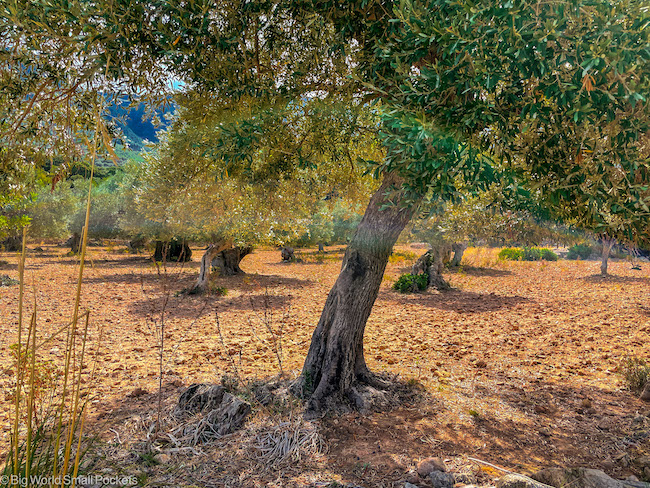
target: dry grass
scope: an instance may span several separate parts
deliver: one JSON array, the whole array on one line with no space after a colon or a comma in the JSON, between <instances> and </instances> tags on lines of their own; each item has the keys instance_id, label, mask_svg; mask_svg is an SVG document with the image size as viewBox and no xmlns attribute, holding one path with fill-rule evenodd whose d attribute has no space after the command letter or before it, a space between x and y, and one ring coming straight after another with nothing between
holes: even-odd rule
<instances>
[{"instance_id":1,"label":"dry grass","mask_svg":"<svg viewBox=\"0 0 650 488\"><path fill-rule=\"evenodd\" d=\"M500 262L498 255L502 248L468 247L463 254L462 265L464 265L482 268L487 268L496 266Z\"/></svg>"}]
</instances>

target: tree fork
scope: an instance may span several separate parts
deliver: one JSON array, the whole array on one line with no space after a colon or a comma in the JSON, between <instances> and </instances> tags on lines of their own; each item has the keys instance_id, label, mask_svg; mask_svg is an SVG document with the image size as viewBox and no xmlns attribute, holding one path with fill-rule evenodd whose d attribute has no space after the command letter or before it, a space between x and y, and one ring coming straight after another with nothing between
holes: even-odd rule
<instances>
[{"instance_id":1,"label":"tree fork","mask_svg":"<svg viewBox=\"0 0 650 488\"><path fill-rule=\"evenodd\" d=\"M417 209L417 202L403 208L399 205L406 193L400 187L404 181L394 174L386 175L380 188L372 197L354 236L345 253L340 274L329 294L318 324L313 334L310 348L301 373L293 388L295 393L308 399L307 415L313 415L351 400L353 396L355 384L361 383L377 387L387 386L372 375L366 365L363 350L363 339L366 323L378 294L389 256L397 239ZM388 193L397 189L397 193Z\"/></svg>"}]
</instances>

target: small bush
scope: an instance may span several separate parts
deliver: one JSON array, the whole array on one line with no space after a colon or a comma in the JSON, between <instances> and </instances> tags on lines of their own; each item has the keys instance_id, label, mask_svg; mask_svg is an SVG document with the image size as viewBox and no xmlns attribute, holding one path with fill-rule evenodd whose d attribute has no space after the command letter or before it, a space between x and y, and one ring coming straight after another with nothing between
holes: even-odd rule
<instances>
[{"instance_id":1,"label":"small bush","mask_svg":"<svg viewBox=\"0 0 650 488\"><path fill-rule=\"evenodd\" d=\"M505 248L500 251L498 255L499 259L504 260L511 260L515 261L524 259L524 253L522 249L518 248Z\"/></svg>"},{"instance_id":2,"label":"small bush","mask_svg":"<svg viewBox=\"0 0 650 488\"><path fill-rule=\"evenodd\" d=\"M627 358L620 367L620 372L623 382L628 389L635 393L639 393L650 379L650 365L645 360L637 358Z\"/></svg>"},{"instance_id":3,"label":"small bush","mask_svg":"<svg viewBox=\"0 0 650 488\"><path fill-rule=\"evenodd\" d=\"M559 257L548 248L540 248L532 247L530 248L504 248L499 253L499 259L504 260L536 261L542 260L551 261L557 261Z\"/></svg>"},{"instance_id":4,"label":"small bush","mask_svg":"<svg viewBox=\"0 0 650 488\"><path fill-rule=\"evenodd\" d=\"M552 261L557 261L558 257L554 252L547 248L539 248L539 250L541 254L541 260Z\"/></svg>"},{"instance_id":5,"label":"small bush","mask_svg":"<svg viewBox=\"0 0 650 488\"><path fill-rule=\"evenodd\" d=\"M415 275L408 273L399 277L399 278L393 285L393 289L401 293L414 292L420 290L426 290L428 283L428 276L425 272L417 275Z\"/></svg>"},{"instance_id":6,"label":"small bush","mask_svg":"<svg viewBox=\"0 0 650 488\"><path fill-rule=\"evenodd\" d=\"M593 249L590 245L586 244L577 244L568 249L567 259L573 260L580 259L587 259L593 254Z\"/></svg>"}]
</instances>

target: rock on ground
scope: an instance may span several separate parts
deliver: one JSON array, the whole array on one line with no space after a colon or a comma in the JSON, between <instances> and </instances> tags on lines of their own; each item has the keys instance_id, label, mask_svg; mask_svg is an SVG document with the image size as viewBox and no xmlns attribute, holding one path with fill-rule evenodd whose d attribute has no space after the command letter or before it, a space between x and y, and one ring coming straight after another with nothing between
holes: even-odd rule
<instances>
[{"instance_id":1,"label":"rock on ground","mask_svg":"<svg viewBox=\"0 0 650 488\"><path fill-rule=\"evenodd\" d=\"M498 479L496 483L496 488L556 488L545 484L522 475L513 473L510 473Z\"/></svg>"},{"instance_id":2,"label":"rock on ground","mask_svg":"<svg viewBox=\"0 0 650 488\"><path fill-rule=\"evenodd\" d=\"M443 461L437 457L431 457L423 460L418 463L417 470L418 476L425 477L433 471L440 471L445 472L446 468Z\"/></svg>"},{"instance_id":3,"label":"rock on ground","mask_svg":"<svg viewBox=\"0 0 650 488\"><path fill-rule=\"evenodd\" d=\"M539 481L555 487L560 487L569 486L572 488L624 488L625 484L621 481L613 479L602 471L593 469L583 468L546 468L535 473L532 477Z\"/></svg>"},{"instance_id":4,"label":"rock on ground","mask_svg":"<svg viewBox=\"0 0 650 488\"><path fill-rule=\"evenodd\" d=\"M435 470L429 473L429 478L434 488L453 488L455 481L453 476L451 473Z\"/></svg>"}]
</instances>

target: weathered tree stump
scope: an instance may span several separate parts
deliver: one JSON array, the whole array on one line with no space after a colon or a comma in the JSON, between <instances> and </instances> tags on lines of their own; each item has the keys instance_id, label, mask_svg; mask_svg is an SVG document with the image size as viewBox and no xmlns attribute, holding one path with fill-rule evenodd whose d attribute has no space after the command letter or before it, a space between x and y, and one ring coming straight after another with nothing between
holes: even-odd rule
<instances>
[{"instance_id":1,"label":"weathered tree stump","mask_svg":"<svg viewBox=\"0 0 650 488\"><path fill-rule=\"evenodd\" d=\"M212 264L213 271L218 271L220 276L231 276L239 274L244 274L244 271L240 268L240 264L243 258L252 252L252 247L244 247L236 246L236 247L219 252L212 261L211 266Z\"/></svg>"},{"instance_id":2,"label":"weathered tree stump","mask_svg":"<svg viewBox=\"0 0 650 488\"><path fill-rule=\"evenodd\" d=\"M154 254L154 260L157 262L169 262L173 261L178 262L186 262L191 261L192 252L188 244L184 241L173 239L167 242L161 241L156 241L156 246Z\"/></svg>"},{"instance_id":3,"label":"weathered tree stump","mask_svg":"<svg viewBox=\"0 0 650 488\"><path fill-rule=\"evenodd\" d=\"M75 232L66 242L66 245L69 245L71 248L71 252L75 254L79 252L81 245L81 237L80 233Z\"/></svg>"},{"instance_id":4,"label":"weathered tree stump","mask_svg":"<svg viewBox=\"0 0 650 488\"><path fill-rule=\"evenodd\" d=\"M199 294L203 293L207 290L213 262L219 253L232 247L232 240L222 240L214 244L210 244L201 259L201 265L197 281L193 288L188 292L191 294Z\"/></svg>"},{"instance_id":5,"label":"weathered tree stump","mask_svg":"<svg viewBox=\"0 0 650 488\"><path fill-rule=\"evenodd\" d=\"M453 253L453 257L450 262L450 266L455 267L460 266L464 252L468 246L468 242L461 242L452 244L451 249Z\"/></svg>"},{"instance_id":6,"label":"weathered tree stump","mask_svg":"<svg viewBox=\"0 0 650 488\"><path fill-rule=\"evenodd\" d=\"M286 246L281 248L281 253L282 261L285 262L289 262L294 260L295 259L294 254L294 248Z\"/></svg>"},{"instance_id":7,"label":"weathered tree stump","mask_svg":"<svg viewBox=\"0 0 650 488\"><path fill-rule=\"evenodd\" d=\"M416 275L426 273L428 278L428 282L427 287L433 287L439 290L447 290L451 288L448 282L443 278L442 273L446 263L450 261L451 247L446 244L442 244L429 250L414 263L412 270L412 274Z\"/></svg>"}]
</instances>

